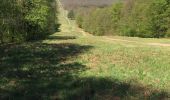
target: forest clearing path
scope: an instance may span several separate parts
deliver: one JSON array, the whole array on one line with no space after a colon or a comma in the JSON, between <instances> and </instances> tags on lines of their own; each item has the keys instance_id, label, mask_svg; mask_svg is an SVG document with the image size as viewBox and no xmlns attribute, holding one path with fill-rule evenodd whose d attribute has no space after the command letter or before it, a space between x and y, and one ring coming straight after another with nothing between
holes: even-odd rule
<instances>
[{"instance_id":1,"label":"forest clearing path","mask_svg":"<svg viewBox=\"0 0 170 100\"><path fill-rule=\"evenodd\" d=\"M95 36L84 31L77 26L75 21L67 18L68 11L64 10L63 6L59 0L56 0L59 6L57 14L59 23L61 24L60 28L57 33L52 34L45 39L41 40L18 43L14 43L0 46L0 100L40 100L169 100L170 94L170 49L169 45L170 43L170 39L161 39L141 38L133 37L111 36Z\"/></svg>"},{"instance_id":2,"label":"forest clearing path","mask_svg":"<svg viewBox=\"0 0 170 100\"><path fill-rule=\"evenodd\" d=\"M83 29L79 28L78 27L75 21L73 20L71 20L67 17L68 11L65 10L63 5L62 4L60 0L57 0L57 1L59 5L59 20L61 24L61 32L66 32L71 34L72 33L80 33L78 34L73 34L75 35L88 38L88 37L91 38L97 38L95 39L100 41L107 42L117 42L126 43L127 45L130 44L130 45L132 44L151 46L166 47L170 47L170 40L166 39L160 40L162 39L153 39L149 38L145 39L147 38L142 39L144 38L130 37L114 36L93 36L93 35L89 33L84 31ZM139 41L140 40L142 41Z\"/></svg>"},{"instance_id":3,"label":"forest clearing path","mask_svg":"<svg viewBox=\"0 0 170 100\"><path fill-rule=\"evenodd\" d=\"M121 81L129 82L132 78L132 82L133 82L138 81L145 86L152 84L155 89L159 88L161 91L162 87L160 86L164 86L163 89L168 89L165 91L169 91L169 76L168 78L170 72L169 68L168 68L170 64L169 59L170 55L169 54L170 50L169 46L163 44L169 44L170 40L166 39L161 39L141 38L133 37L111 36L95 36L88 33L84 31L77 26L75 21L67 18L67 11L63 7L59 0L57 0L59 4L59 13L58 17L60 25L60 32L57 32L50 36L50 38L43 41L45 44L60 45L64 48L64 54L70 53L74 55L80 52L81 50L81 54L79 54L75 57L71 56L67 61L61 63L76 63L77 68L79 68L81 64L84 68L88 68L78 73L78 77L82 79L82 77L92 77L94 80L96 77L100 79L102 77L108 79L108 77ZM155 84L155 81L159 80L159 84ZM137 83L137 87L141 87ZM118 90L121 94L123 93L119 90ZM138 88L135 92L139 90ZM136 80L134 81L133 78Z\"/></svg>"}]
</instances>

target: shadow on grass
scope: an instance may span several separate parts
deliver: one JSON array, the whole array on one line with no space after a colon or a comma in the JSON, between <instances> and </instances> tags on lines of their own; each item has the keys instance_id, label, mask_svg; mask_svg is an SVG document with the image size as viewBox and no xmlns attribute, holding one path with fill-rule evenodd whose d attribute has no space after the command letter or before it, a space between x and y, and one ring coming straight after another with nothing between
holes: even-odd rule
<instances>
[{"instance_id":1,"label":"shadow on grass","mask_svg":"<svg viewBox=\"0 0 170 100\"><path fill-rule=\"evenodd\" d=\"M71 44L67 43L61 44L46 44L35 42L37 43L29 43L14 45L14 44L1 47L0 66L0 90L1 88L0 95L0 99L16 99L14 100L23 99L28 99L26 100L34 99L45 99L48 93L49 94L53 89L58 92L58 88L54 88L46 87L46 85L53 84L59 87L63 87L57 84L59 84L60 83L71 78L73 73L77 73L81 71L85 70L85 66L77 62L71 61L69 61L81 53L88 51L88 50L93 47L89 46L83 46L76 44Z\"/></svg>"},{"instance_id":2,"label":"shadow on grass","mask_svg":"<svg viewBox=\"0 0 170 100\"><path fill-rule=\"evenodd\" d=\"M125 83L121 82L118 80L109 78L109 77L102 78L100 77L88 77L84 78L79 78L70 84L69 85L69 86L66 90L66 87L62 97L63 100L166 100L168 99L168 95L166 92L153 90L146 88L141 85L142 86L137 85L133 85L129 83Z\"/></svg>"},{"instance_id":3,"label":"shadow on grass","mask_svg":"<svg viewBox=\"0 0 170 100\"><path fill-rule=\"evenodd\" d=\"M63 40L76 39L76 36L50 36L46 39L53 40Z\"/></svg>"},{"instance_id":4,"label":"shadow on grass","mask_svg":"<svg viewBox=\"0 0 170 100\"><path fill-rule=\"evenodd\" d=\"M74 60L79 54L86 52L94 47L85 45L87 46L75 44L66 43L60 44L46 44L38 42L30 43L1 46L0 61L0 100L109 100L132 99L151 99L156 100L164 99L167 95L166 93L158 91L148 91L148 89L143 88L139 86L133 85L128 84L130 83L123 83L117 80L109 78L91 77L85 77L83 78L78 75L82 72L88 70L86 66Z\"/></svg>"}]
</instances>

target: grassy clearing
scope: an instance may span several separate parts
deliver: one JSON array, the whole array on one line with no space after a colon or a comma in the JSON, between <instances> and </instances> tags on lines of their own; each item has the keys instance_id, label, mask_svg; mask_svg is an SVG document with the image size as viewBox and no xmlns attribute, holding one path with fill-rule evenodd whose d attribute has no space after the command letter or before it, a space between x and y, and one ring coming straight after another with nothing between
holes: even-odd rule
<instances>
[{"instance_id":1,"label":"grassy clearing","mask_svg":"<svg viewBox=\"0 0 170 100\"><path fill-rule=\"evenodd\" d=\"M61 31L49 36L46 40L42 41L19 44L16 44L1 46L0 51L0 99L3 100L51 100L148 100L167 100L170 92L170 53L170 47L155 46L147 45L148 42L165 43L169 43L169 39L143 39L120 37L108 37L115 39L122 39L137 42L116 41L110 40L105 37L100 37L88 35L83 35L82 31L76 28L74 21L70 21L70 25L64 16L61 6L59 18L61 25Z\"/></svg>"}]
</instances>

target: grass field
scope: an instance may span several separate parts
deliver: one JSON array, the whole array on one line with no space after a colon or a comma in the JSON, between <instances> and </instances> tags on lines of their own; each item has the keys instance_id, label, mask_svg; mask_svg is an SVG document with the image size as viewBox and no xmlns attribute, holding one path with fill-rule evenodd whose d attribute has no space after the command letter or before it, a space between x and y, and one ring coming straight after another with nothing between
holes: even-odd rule
<instances>
[{"instance_id":1,"label":"grass field","mask_svg":"<svg viewBox=\"0 0 170 100\"><path fill-rule=\"evenodd\" d=\"M60 32L57 32L49 37L45 40L41 41L18 44L12 44L1 46L0 51L0 100L168 100L170 96L170 47L168 43L170 43L170 39L151 39L139 38L119 37L117 36L113 37L105 36L101 37L97 36L93 36L84 32L76 26L75 22L70 20L65 17L67 12L63 10L62 6L60 4L60 9L59 20L61 24Z\"/></svg>"}]
</instances>

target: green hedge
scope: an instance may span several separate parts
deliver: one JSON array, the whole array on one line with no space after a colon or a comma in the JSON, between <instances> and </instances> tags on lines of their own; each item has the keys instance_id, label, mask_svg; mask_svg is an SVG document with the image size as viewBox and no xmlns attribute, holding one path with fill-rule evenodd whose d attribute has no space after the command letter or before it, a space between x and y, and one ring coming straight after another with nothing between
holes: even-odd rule
<instances>
[{"instance_id":1,"label":"green hedge","mask_svg":"<svg viewBox=\"0 0 170 100\"><path fill-rule=\"evenodd\" d=\"M2 0L2 2L0 4L0 30L1 28L0 34L1 38L1 42L12 42L17 41L34 40L42 38L53 32L57 29L56 5L56 1L54 0Z\"/></svg>"}]
</instances>

